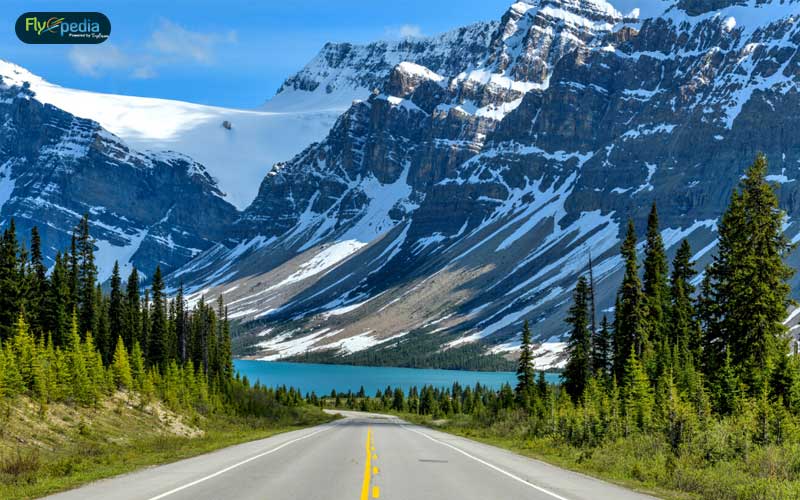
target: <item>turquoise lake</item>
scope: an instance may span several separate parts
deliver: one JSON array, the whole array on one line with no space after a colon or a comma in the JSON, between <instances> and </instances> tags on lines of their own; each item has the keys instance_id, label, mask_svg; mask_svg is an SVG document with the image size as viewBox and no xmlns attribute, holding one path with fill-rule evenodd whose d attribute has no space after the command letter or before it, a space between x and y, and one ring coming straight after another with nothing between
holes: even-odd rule
<instances>
[{"instance_id":1,"label":"turquoise lake","mask_svg":"<svg viewBox=\"0 0 800 500\"><path fill-rule=\"evenodd\" d=\"M507 382L514 386L516 382L515 372L484 372L449 370L353 366L259 361L249 360L234 360L234 367L242 375L246 375L250 382L260 381L262 385L273 387L282 385L298 388L303 394L313 392L319 395L330 393L332 389L342 392L352 391L357 392L362 385L368 395L374 395L377 389L384 390L388 385L393 388L400 387L406 391L413 386L432 385L436 387L448 387L458 381L462 386L473 385L477 383L496 389ZM546 378L550 383L559 383L559 374L547 373Z\"/></svg>"}]
</instances>

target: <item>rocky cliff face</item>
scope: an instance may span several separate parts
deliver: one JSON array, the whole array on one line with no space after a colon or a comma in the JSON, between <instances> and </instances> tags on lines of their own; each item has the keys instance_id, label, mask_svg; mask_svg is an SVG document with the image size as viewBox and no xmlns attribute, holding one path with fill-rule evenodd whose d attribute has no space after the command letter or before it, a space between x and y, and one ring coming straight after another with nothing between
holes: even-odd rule
<instances>
[{"instance_id":1,"label":"rocky cliff face","mask_svg":"<svg viewBox=\"0 0 800 500\"><path fill-rule=\"evenodd\" d=\"M275 166L263 181L257 198L235 225L240 244L233 251L218 247L177 273L207 293L226 293L233 314L253 335L254 349L269 358L313 352L339 356L366 351L374 355L419 356L416 345L427 351L479 342L490 352L514 350L521 321L531 319L540 344L540 366L557 365L570 289L593 255L602 311L611 307L621 265L617 253L623 221L632 216L641 231L651 202L660 206L664 240L671 249L688 237L701 264L713 253L716 222L747 163L761 150L771 158L772 180L780 184L781 200L791 216L798 216L799 142L796 137L798 100L800 3L790 1L674 2L646 20L624 15L604 0L540 0L514 3L499 22L468 27L475 41L466 52L451 56L464 42L447 45L442 38L414 42L402 54L381 43L363 47L327 45L312 66L328 65L329 71L302 72L284 85L314 91L323 82L310 74L325 74L332 93L342 80L377 89L341 116L327 138L289 161ZM352 72L373 56L381 69L390 61L395 65L383 79L381 71Z\"/></svg>"},{"instance_id":2,"label":"rocky cliff face","mask_svg":"<svg viewBox=\"0 0 800 500\"><path fill-rule=\"evenodd\" d=\"M171 284L187 283L195 299L224 294L233 319L240 321L244 351L271 359L292 355L347 356L354 361L385 357L407 364L449 349L504 353L515 350L522 321L528 319L540 344L538 366L558 365L571 289L592 255L601 314L610 312L622 265L617 253L624 221L631 216L641 233L651 203L659 205L664 241L671 251L687 237L701 266L713 255L717 221L744 168L760 150L771 159L770 179L778 184L791 238L800 241L795 218L800 217L800 142L797 137L800 65L800 2L793 0L745 0L712 2L637 0L587 0L532 0L514 3L498 22L480 23L433 38L364 45L330 44L301 72L287 80L270 104L276 110L299 109L313 101L316 110L349 104L325 138L273 167L262 181L255 201L239 214L216 197L214 185L194 162L174 155L136 154L93 124L37 104L30 96L6 95L0 105L12 130L41 115L40 125L29 125L17 151L3 146L5 176L0 183L0 193L12 193L2 214L31 214L41 221L64 216L63 228L85 210L101 213L105 241L125 240L135 260L175 262L195 257L170 275ZM141 196L104 194L111 185L135 186ZM21 192L26 168L36 178L29 193ZM109 162L115 166L112 180L103 180ZM58 179L51 195L46 177ZM192 218L196 206L209 212Z\"/></svg>"},{"instance_id":3,"label":"rocky cliff face","mask_svg":"<svg viewBox=\"0 0 800 500\"><path fill-rule=\"evenodd\" d=\"M10 85L0 80L0 199L3 224L14 218L21 237L27 238L32 226L38 226L42 235L43 251L49 265L57 251L69 248L72 229L83 214L89 213L92 233L97 240L97 259L101 279L108 278L116 259L125 268L135 264L148 277L159 264L166 271L173 270L226 236L226 228L236 217L236 210L221 198L215 183L200 164L178 153L141 153L130 149L120 139L101 128L96 122L76 117L50 105L41 104L27 86Z\"/></svg>"}]
</instances>

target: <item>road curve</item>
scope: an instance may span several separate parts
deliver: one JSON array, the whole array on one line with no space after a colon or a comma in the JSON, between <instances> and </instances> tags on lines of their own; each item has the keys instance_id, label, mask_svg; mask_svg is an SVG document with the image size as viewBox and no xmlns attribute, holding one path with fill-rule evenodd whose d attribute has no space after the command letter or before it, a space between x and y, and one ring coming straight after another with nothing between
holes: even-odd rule
<instances>
[{"instance_id":1,"label":"road curve","mask_svg":"<svg viewBox=\"0 0 800 500\"><path fill-rule=\"evenodd\" d=\"M346 418L316 427L291 432L227 448L200 456L96 482L80 488L48 497L61 500L91 500L95 499L138 500L266 499L271 500L346 500L396 499L409 500L499 500L512 499L551 500L640 500L653 498L592 478L562 469L494 447L411 424L390 416L340 411Z\"/></svg>"}]
</instances>

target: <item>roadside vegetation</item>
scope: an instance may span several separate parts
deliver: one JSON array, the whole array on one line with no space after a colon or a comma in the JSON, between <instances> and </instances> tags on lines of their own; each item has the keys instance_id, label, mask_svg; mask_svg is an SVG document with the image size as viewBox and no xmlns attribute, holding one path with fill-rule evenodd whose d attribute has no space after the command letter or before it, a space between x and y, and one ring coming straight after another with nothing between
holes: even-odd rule
<instances>
[{"instance_id":1,"label":"roadside vegetation","mask_svg":"<svg viewBox=\"0 0 800 500\"><path fill-rule=\"evenodd\" d=\"M560 385L551 385L531 370L531 334L527 323L522 333L517 385L494 391L481 387L413 388L407 393L390 387L370 398L365 394L333 394L321 400L315 395L308 396L311 403L378 412L391 411L418 422L506 448L668 498L739 500L800 499L800 362L784 322L791 302L788 281L794 272L782 261L792 247L783 234L784 214L779 210L774 188L766 182L766 158L759 156L735 191L718 227L719 242L716 256L698 281L688 242L682 243L669 270L654 205L648 222L643 265L640 273L635 228L631 222L620 252L626 265L613 318L604 318L596 325L592 273L578 281L567 321L570 332L567 363Z\"/></svg>"},{"instance_id":2,"label":"roadside vegetation","mask_svg":"<svg viewBox=\"0 0 800 500\"><path fill-rule=\"evenodd\" d=\"M88 218L84 217L74 234L71 252L57 257L49 275L43 263L36 229L30 234L30 251L18 242L12 222L0 241L0 498L30 498L72 487L84 482L201 453L227 445L263 437L292 428L320 423L331 419L317 408L307 406L296 389L261 387L233 374L227 313L221 298L213 308L201 300L189 311L181 289L173 300L167 299L159 268L155 271L150 289L141 294L137 270L133 268L124 292L117 265L114 269L108 294L98 285Z\"/></svg>"}]
</instances>

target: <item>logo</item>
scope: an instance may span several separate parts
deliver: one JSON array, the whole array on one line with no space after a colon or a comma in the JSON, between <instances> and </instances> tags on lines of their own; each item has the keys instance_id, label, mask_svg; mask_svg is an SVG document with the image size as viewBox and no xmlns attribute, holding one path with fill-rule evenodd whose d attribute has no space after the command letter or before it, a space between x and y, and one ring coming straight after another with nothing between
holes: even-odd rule
<instances>
[{"instance_id":1,"label":"logo","mask_svg":"<svg viewBox=\"0 0 800 500\"><path fill-rule=\"evenodd\" d=\"M96 12L29 12L19 16L16 22L15 29L17 36L22 42L30 44L96 44L104 42L109 36L111 31L110 21L104 14Z\"/></svg>"}]
</instances>

